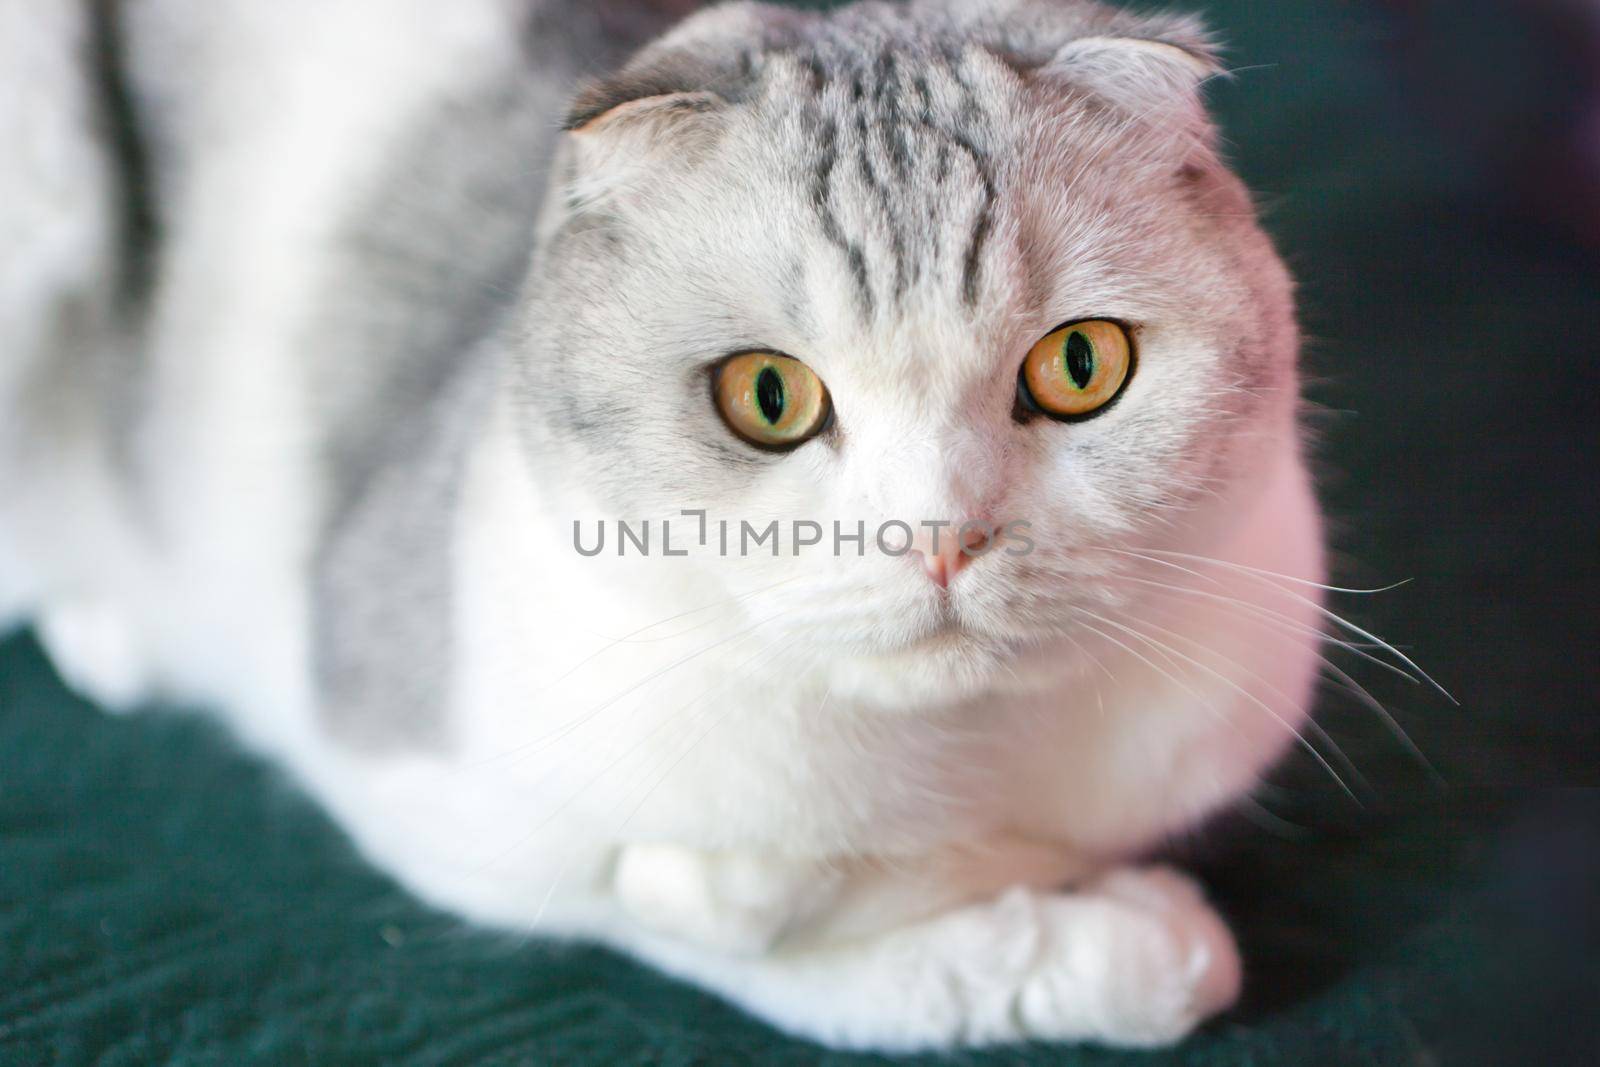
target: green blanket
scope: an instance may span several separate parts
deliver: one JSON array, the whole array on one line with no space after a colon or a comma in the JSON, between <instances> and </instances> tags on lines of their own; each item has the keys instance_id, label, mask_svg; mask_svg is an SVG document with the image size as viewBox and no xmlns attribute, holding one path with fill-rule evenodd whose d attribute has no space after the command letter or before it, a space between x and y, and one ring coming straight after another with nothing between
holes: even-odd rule
<instances>
[{"instance_id":1,"label":"green blanket","mask_svg":"<svg viewBox=\"0 0 1600 1067\"><path fill-rule=\"evenodd\" d=\"M1240 933L1248 963L1241 1007L1171 1053L1126 1056L1092 1049L1023 1048L918 1061L969 1064L1404 1064L1600 1062L1600 792L1600 726L1595 625L1600 518L1593 467L1600 416L1600 260L1551 228L1516 217L1496 190L1501 174L1471 139L1423 117L1428 70L1464 55L1496 58L1472 77L1473 97L1501 120L1548 105L1549 66L1521 21L1489 22L1493 2L1449 4L1452 47L1411 54L1375 4L1238 0L1207 5L1241 72L1212 93L1231 147L1301 281L1315 435L1340 576L1359 586L1415 579L1395 591L1337 603L1355 621L1398 642L1461 699L1461 707L1349 657L1340 661L1388 705L1435 768L1431 773L1375 714L1330 684L1319 715L1361 774L1354 802L1299 753L1240 812L1174 850L1203 874ZM602 951L476 931L418 904L361 861L317 808L203 717L161 712L110 719L67 693L26 634L0 644L0 1063L287 1063L832 1064L878 1062L788 1040L708 997Z\"/></svg>"}]
</instances>

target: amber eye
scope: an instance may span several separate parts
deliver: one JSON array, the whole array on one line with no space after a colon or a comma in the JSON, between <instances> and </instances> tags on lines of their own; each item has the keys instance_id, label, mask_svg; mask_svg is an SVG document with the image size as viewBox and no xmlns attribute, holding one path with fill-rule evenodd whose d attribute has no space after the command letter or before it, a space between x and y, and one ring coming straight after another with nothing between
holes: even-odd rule
<instances>
[{"instance_id":1,"label":"amber eye","mask_svg":"<svg viewBox=\"0 0 1600 1067\"><path fill-rule=\"evenodd\" d=\"M788 356L767 352L749 352L730 357L717 370L714 385L714 396L721 415L733 431L748 442L762 448L784 450L798 446L825 427L831 404L824 384L805 364Z\"/></svg>"},{"instance_id":2,"label":"amber eye","mask_svg":"<svg viewBox=\"0 0 1600 1067\"><path fill-rule=\"evenodd\" d=\"M1131 343L1123 327L1108 320L1084 320L1057 328L1032 346L1023 364L1019 382L1034 407L1055 418L1069 420L1084 418L1097 412L1115 398L1128 380L1132 362Z\"/></svg>"}]
</instances>

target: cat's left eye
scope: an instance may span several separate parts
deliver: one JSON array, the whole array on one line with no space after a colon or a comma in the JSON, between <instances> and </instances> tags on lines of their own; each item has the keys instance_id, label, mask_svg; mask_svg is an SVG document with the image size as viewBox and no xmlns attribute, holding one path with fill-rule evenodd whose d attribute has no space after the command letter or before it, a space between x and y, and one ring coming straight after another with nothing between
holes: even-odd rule
<instances>
[{"instance_id":1,"label":"cat's left eye","mask_svg":"<svg viewBox=\"0 0 1600 1067\"><path fill-rule=\"evenodd\" d=\"M759 351L738 354L728 358L717 369L714 382L714 399L725 422L740 437L753 445L770 450L787 450L798 446L826 427L831 402L823 382L802 361L777 353Z\"/></svg>"},{"instance_id":2,"label":"cat's left eye","mask_svg":"<svg viewBox=\"0 0 1600 1067\"><path fill-rule=\"evenodd\" d=\"M1055 329L1032 346L1019 373L1019 389L1031 406L1058 420L1071 421L1094 415L1114 400L1128 381L1132 367L1132 346L1126 330L1116 322L1096 319L1074 322Z\"/></svg>"}]
</instances>

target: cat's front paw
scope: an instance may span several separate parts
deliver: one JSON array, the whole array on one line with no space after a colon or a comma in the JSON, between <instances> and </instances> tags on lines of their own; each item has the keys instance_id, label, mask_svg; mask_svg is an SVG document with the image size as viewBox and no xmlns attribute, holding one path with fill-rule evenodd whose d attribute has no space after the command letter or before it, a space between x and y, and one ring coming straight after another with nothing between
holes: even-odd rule
<instances>
[{"instance_id":1,"label":"cat's front paw","mask_svg":"<svg viewBox=\"0 0 1600 1067\"><path fill-rule=\"evenodd\" d=\"M1080 899L1097 905L1091 914L1070 906L1072 897L1042 900L1045 946L1040 964L1018 997L1019 1014L1030 1037L1079 1037L1084 1029L1107 1043L1128 1046L1160 1046L1178 1040L1206 1019L1231 1005L1240 991L1241 965L1233 935L1191 879L1169 868L1118 869L1079 889Z\"/></svg>"},{"instance_id":2,"label":"cat's front paw","mask_svg":"<svg viewBox=\"0 0 1600 1067\"><path fill-rule=\"evenodd\" d=\"M1113 1046L1150 1047L1174 1043L1236 998L1240 963L1231 934L1191 880L1164 868L1118 870L1067 893L1021 887L876 934L862 934L834 942L780 939L806 898L801 877L771 879L778 868L757 864L718 888L715 858L662 846L650 846L623 858L616 889L634 920L675 940L635 942L634 948L793 1032L838 1047L907 1051L1025 1041L1090 1041ZM761 891L743 898L729 891L748 875Z\"/></svg>"},{"instance_id":3,"label":"cat's front paw","mask_svg":"<svg viewBox=\"0 0 1600 1067\"><path fill-rule=\"evenodd\" d=\"M738 955L755 955L772 948L790 925L810 912L831 894L834 878L811 863L784 861L741 853L710 853L669 844L639 843L621 849L612 885L620 906L636 922L653 931L717 952Z\"/></svg>"},{"instance_id":4,"label":"cat's front paw","mask_svg":"<svg viewBox=\"0 0 1600 1067\"><path fill-rule=\"evenodd\" d=\"M111 604L100 601L76 601L52 605L41 613L36 623L38 636L57 672L70 688L107 711L118 713L131 710L146 698L149 685L147 666L137 635L127 615Z\"/></svg>"}]
</instances>

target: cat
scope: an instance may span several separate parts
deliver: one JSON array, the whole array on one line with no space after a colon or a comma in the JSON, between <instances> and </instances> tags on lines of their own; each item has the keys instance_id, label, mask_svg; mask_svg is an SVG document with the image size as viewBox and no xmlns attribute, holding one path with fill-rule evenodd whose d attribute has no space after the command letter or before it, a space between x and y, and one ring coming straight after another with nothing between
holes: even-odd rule
<instances>
[{"instance_id":1,"label":"cat","mask_svg":"<svg viewBox=\"0 0 1600 1067\"><path fill-rule=\"evenodd\" d=\"M364 855L424 899L481 924L605 943L713 992L788 1032L834 1046L904 1051L1038 1039L1144 1046L1172 1043L1236 999L1242 968L1230 930L1188 876L1140 858L1242 796L1308 725L1320 633L1321 528L1298 427L1297 336L1290 278L1218 148L1201 90L1221 70L1211 37L1189 16L1131 14L1084 0L917 0L808 11L737 2L689 14L665 3L144 0L95 6L5 2L10 142L33 145L0 179L7 246L0 388L0 617L32 622L63 677L112 710L160 699L209 706L327 807Z\"/></svg>"}]
</instances>

